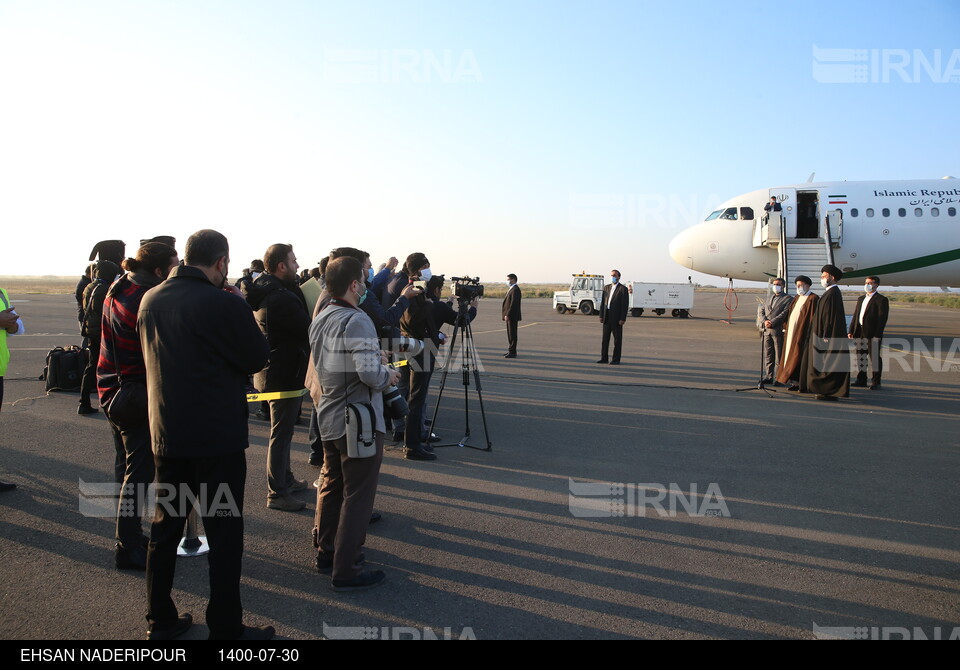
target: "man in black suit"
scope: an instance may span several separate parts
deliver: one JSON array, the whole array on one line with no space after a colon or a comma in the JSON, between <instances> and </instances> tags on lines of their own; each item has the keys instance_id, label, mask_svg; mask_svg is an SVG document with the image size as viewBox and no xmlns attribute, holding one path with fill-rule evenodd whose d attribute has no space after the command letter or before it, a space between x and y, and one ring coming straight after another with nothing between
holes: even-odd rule
<instances>
[{"instance_id":1,"label":"man in black suit","mask_svg":"<svg viewBox=\"0 0 960 670\"><path fill-rule=\"evenodd\" d=\"M600 310L600 320L603 325L603 333L601 358L596 362L602 364L608 363L608 352L610 338L612 333L614 340L614 349L612 359L609 360L609 364L616 365L620 363L622 347L622 329L626 319L629 306L629 293L627 288L620 283L620 272L614 269L611 273L611 283L604 287Z\"/></svg>"},{"instance_id":2,"label":"man in black suit","mask_svg":"<svg viewBox=\"0 0 960 670\"><path fill-rule=\"evenodd\" d=\"M882 359L880 355L880 349L883 335L889 314L889 300L877 292L880 282L878 277L872 276L865 280L865 294L859 297L849 328L848 337L855 340L857 348L858 374L856 382L851 385L858 387L867 387L867 360L869 359L873 374L870 390L881 390Z\"/></svg>"},{"instance_id":3,"label":"man in black suit","mask_svg":"<svg viewBox=\"0 0 960 670\"><path fill-rule=\"evenodd\" d=\"M764 212L778 212L782 211L782 206L780 202L778 202L776 197L771 197L769 202L764 206Z\"/></svg>"},{"instance_id":4,"label":"man in black suit","mask_svg":"<svg viewBox=\"0 0 960 670\"><path fill-rule=\"evenodd\" d=\"M503 301L502 308L502 316L507 325L508 347L508 353L504 355L504 358L515 358L517 354L518 328L518 324L521 319L521 292L517 284L517 276L511 273L507 275L508 288Z\"/></svg>"}]
</instances>

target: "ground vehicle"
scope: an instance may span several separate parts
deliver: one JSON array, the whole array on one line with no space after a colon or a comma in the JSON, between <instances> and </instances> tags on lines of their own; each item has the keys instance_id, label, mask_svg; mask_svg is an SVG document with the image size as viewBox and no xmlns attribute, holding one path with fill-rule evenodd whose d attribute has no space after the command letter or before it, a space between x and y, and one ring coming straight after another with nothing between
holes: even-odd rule
<instances>
[{"instance_id":1,"label":"ground vehicle","mask_svg":"<svg viewBox=\"0 0 960 670\"><path fill-rule=\"evenodd\" d=\"M673 317L686 318L693 307L694 297L694 286L690 284L666 284L643 282L635 282L627 285L631 293L630 314L636 317L641 316L647 309L658 315L664 315L669 309ZM598 315L606 279L604 275L582 273L572 275L570 291L554 292L553 307L560 314L577 311L587 315Z\"/></svg>"},{"instance_id":2,"label":"ground vehicle","mask_svg":"<svg viewBox=\"0 0 960 670\"><path fill-rule=\"evenodd\" d=\"M632 290L631 299L631 315L636 317L642 315L645 309L651 310L658 315L662 315L669 310L673 317L687 318L694 303L694 286L690 284L673 284L638 282L633 282L631 286Z\"/></svg>"}]
</instances>

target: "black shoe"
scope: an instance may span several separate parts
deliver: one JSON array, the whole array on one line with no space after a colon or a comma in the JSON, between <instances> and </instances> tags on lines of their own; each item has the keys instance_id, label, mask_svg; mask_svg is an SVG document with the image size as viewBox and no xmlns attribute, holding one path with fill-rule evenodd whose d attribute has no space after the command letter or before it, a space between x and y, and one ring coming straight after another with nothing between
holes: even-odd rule
<instances>
[{"instance_id":1,"label":"black shoe","mask_svg":"<svg viewBox=\"0 0 960 670\"><path fill-rule=\"evenodd\" d=\"M401 431L395 431L393 434L393 442L397 443L402 443L405 438L405 433Z\"/></svg>"},{"instance_id":2,"label":"black shoe","mask_svg":"<svg viewBox=\"0 0 960 670\"><path fill-rule=\"evenodd\" d=\"M516 354L512 354L508 353L509 354L504 354L503 358L508 358L508 359L512 358L516 358Z\"/></svg>"},{"instance_id":3,"label":"black shoe","mask_svg":"<svg viewBox=\"0 0 960 670\"><path fill-rule=\"evenodd\" d=\"M254 627L243 625L240 635L230 638L223 638L215 636L211 633L207 640L223 640L228 639L244 641L256 641L269 640L275 638L275 630L272 626Z\"/></svg>"},{"instance_id":4,"label":"black shoe","mask_svg":"<svg viewBox=\"0 0 960 670\"><path fill-rule=\"evenodd\" d=\"M192 625L192 616L188 612L179 616L177 623L171 628L156 630L152 628L147 632L147 640L154 641L162 641L174 639L184 634Z\"/></svg>"},{"instance_id":5,"label":"black shoe","mask_svg":"<svg viewBox=\"0 0 960 670\"><path fill-rule=\"evenodd\" d=\"M435 454L428 452L424 449L411 449L407 448L404 455L407 460L430 461L436 460L438 458Z\"/></svg>"},{"instance_id":6,"label":"black shoe","mask_svg":"<svg viewBox=\"0 0 960 670\"><path fill-rule=\"evenodd\" d=\"M385 580L385 574L382 570L370 571L365 570L358 576L350 580L331 580L331 588L337 592L349 592L366 590L381 585Z\"/></svg>"},{"instance_id":7,"label":"black shoe","mask_svg":"<svg viewBox=\"0 0 960 670\"><path fill-rule=\"evenodd\" d=\"M382 516L381 514L377 512L373 512L370 519L369 524L370 525L374 524L382 520Z\"/></svg>"},{"instance_id":8,"label":"black shoe","mask_svg":"<svg viewBox=\"0 0 960 670\"><path fill-rule=\"evenodd\" d=\"M16 484L12 483L4 482L0 482L0 492L8 492L16 489Z\"/></svg>"},{"instance_id":9,"label":"black shoe","mask_svg":"<svg viewBox=\"0 0 960 670\"><path fill-rule=\"evenodd\" d=\"M94 414L99 413L99 410L95 408L88 404L86 405L80 404L77 411L78 415L90 415Z\"/></svg>"},{"instance_id":10,"label":"black shoe","mask_svg":"<svg viewBox=\"0 0 960 670\"><path fill-rule=\"evenodd\" d=\"M621 361L617 360L613 360L615 361L610 361L609 365L619 365Z\"/></svg>"},{"instance_id":11,"label":"black shoe","mask_svg":"<svg viewBox=\"0 0 960 670\"><path fill-rule=\"evenodd\" d=\"M138 546L132 549L128 549L118 542L115 546L115 567L119 570L135 570L144 571L146 567L147 552L144 546Z\"/></svg>"},{"instance_id":12,"label":"black shoe","mask_svg":"<svg viewBox=\"0 0 960 670\"><path fill-rule=\"evenodd\" d=\"M324 458L323 454L317 454L311 453L308 459L308 465L315 467L322 467L324 462Z\"/></svg>"},{"instance_id":13,"label":"black shoe","mask_svg":"<svg viewBox=\"0 0 960 670\"><path fill-rule=\"evenodd\" d=\"M332 572L333 564L333 556L326 554L317 553L316 563L317 571L321 574L328 574ZM361 567L365 564L365 555L361 553L356 564Z\"/></svg>"},{"instance_id":14,"label":"black shoe","mask_svg":"<svg viewBox=\"0 0 960 670\"><path fill-rule=\"evenodd\" d=\"M791 385L788 389L788 391L797 392L799 392L801 386L797 385Z\"/></svg>"},{"instance_id":15,"label":"black shoe","mask_svg":"<svg viewBox=\"0 0 960 670\"><path fill-rule=\"evenodd\" d=\"M608 364L609 361L606 359L601 359L595 362L598 364Z\"/></svg>"},{"instance_id":16,"label":"black shoe","mask_svg":"<svg viewBox=\"0 0 960 670\"><path fill-rule=\"evenodd\" d=\"M857 380L851 384L851 387L861 388L865 388L868 386L866 381L863 381Z\"/></svg>"},{"instance_id":17,"label":"black shoe","mask_svg":"<svg viewBox=\"0 0 960 670\"><path fill-rule=\"evenodd\" d=\"M423 444L427 445L433 443L439 442L441 439L437 434L431 432L426 436L424 436L421 440Z\"/></svg>"}]
</instances>

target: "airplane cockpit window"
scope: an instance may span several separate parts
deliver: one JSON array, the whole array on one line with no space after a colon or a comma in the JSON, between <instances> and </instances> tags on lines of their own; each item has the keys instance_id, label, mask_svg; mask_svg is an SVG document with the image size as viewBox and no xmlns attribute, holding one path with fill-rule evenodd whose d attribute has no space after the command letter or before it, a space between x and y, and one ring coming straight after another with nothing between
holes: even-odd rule
<instances>
[{"instance_id":1,"label":"airplane cockpit window","mask_svg":"<svg viewBox=\"0 0 960 670\"><path fill-rule=\"evenodd\" d=\"M713 212L704 220L707 221L713 220L717 218L722 214L723 210L717 210Z\"/></svg>"},{"instance_id":2,"label":"airplane cockpit window","mask_svg":"<svg viewBox=\"0 0 960 670\"><path fill-rule=\"evenodd\" d=\"M752 207L740 207L740 216L741 220L754 220L754 213Z\"/></svg>"},{"instance_id":3,"label":"airplane cockpit window","mask_svg":"<svg viewBox=\"0 0 960 670\"><path fill-rule=\"evenodd\" d=\"M727 220L737 220L737 208L733 207L729 207L731 208L726 208L720 216L720 219Z\"/></svg>"}]
</instances>

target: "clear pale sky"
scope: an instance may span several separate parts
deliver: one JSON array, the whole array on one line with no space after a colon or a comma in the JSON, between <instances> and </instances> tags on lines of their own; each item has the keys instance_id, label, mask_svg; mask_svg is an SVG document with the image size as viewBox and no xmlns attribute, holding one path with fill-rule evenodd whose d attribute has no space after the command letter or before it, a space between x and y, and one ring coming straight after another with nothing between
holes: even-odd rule
<instances>
[{"instance_id":1,"label":"clear pale sky","mask_svg":"<svg viewBox=\"0 0 960 670\"><path fill-rule=\"evenodd\" d=\"M435 273L478 275L491 282L515 272L522 282L564 282L572 272L622 270L625 280L682 281L691 273L668 257L669 239L729 198L754 189L805 181L814 170L818 180L918 179L960 174L960 2L655 2L635 1L331 2L303 0L177 2L0 0L0 216L3 275L79 275L96 240L123 238L130 256L141 238L174 234L180 251L189 233L213 227L231 239L232 277L274 242L292 243L304 267L313 266L333 246L352 245L371 251L375 263L415 251L427 253ZM888 69L888 83L824 83L815 76L814 49L876 49L894 61L908 55L907 80ZM913 71L917 51L937 67Z\"/></svg>"}]
</instances>

